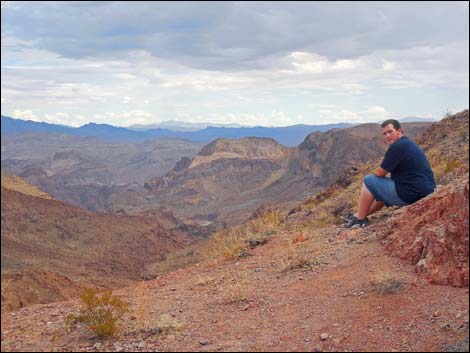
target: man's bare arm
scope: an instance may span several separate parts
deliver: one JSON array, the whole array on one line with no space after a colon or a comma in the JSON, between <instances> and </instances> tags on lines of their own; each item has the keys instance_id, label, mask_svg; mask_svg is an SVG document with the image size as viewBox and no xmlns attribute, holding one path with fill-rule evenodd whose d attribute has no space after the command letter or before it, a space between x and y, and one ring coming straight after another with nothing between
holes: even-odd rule
<instances>
[{"instance_id":1,"label":"man's bare arm","mask_svg":"<svg viewBox=\"0 0 470 353\"><path fill-rule=\"evenodd\" d=\"M381 177L385 177L388 172L384 169L380 167L378 167L375 172L375 175Z\"/></svg>"}]
</instances>

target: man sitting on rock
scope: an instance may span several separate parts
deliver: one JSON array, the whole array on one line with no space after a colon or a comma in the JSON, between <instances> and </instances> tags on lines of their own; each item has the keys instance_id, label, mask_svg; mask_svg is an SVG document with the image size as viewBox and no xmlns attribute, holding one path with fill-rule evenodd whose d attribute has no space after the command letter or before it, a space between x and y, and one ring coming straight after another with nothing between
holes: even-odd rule
<instances>
[{"instance_id":1,"label":"man sitting on rock","mask_svg":"<svg viewBox=\"0 0 470 353\"><path fill-rule=\"evenodd\" d=\"M369 225L367 216L379 210L384 206L405 206L413 203L433 192L436 186L432 169L423 151L416 143L405 136L400 124L397 120L391 119L383 122L381 128L386 141L390 145L379 168L372 174L367 175L364 179L360 195L357 214L344 217L347 222L346 229L357 226L362 227ZM391 174L391 178L385 177L387 173Z\"/></svg>"}]
</instances>

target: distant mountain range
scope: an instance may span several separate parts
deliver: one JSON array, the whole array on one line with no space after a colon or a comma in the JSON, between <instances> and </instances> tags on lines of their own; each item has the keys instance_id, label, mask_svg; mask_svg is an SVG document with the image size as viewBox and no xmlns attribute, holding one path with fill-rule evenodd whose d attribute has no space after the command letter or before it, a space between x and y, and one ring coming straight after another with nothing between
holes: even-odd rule
<instances>
[{"instance_id":1,"label":"distant mountain range","mask_svg":"<svg viewBox=\"0 0 470 353\"><path fill-rule=\"evenodd\" d=\"M208 126L201 130L193 131L173 131L169 129L161 128L142 130L139 126L139 131L128 129L130 128L116 127L111 125L90 123L77 128L67 126L27 120L27 121L1 115L1 135L11 135L26 132L51 132L77 136L91 136L103 139L118 141L137 142L153 139L162 138L174 138L183 139L195 142L202 142L207 143L219 138L237 139L247 137L260 137L273 138L278 142L286 146L296 146L302 142L306 136L313 132L318 131L324 132L334 128L343 128L352 127L354 124L342 123L322 125L296 125L284 127L222 127Z\"/></svg>"},{"instance_id":2,"label":"distant mountain range","mask_svg":"<svg viewBox=\"0 0 470 353\"><path fill-rule=\"evenodd\" d=\"M167 129L173 131L196 131L201 130L210 126L215 127L233 128L237 128L248 127L243 125L237 124L217 124L205 122L199 123L195 123L180 121L165 121L160 123L148 125L134 124L127 127L130 130L139 131L143 131L160 128L161 129Z\"/></svg>"}]
</instances>

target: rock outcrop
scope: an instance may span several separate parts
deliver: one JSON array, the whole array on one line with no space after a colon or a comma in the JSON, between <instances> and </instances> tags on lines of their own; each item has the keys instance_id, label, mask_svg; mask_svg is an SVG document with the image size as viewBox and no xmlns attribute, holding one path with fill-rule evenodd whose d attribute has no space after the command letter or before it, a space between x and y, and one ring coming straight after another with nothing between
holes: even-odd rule
<instances>
[{"instance_id":1,"label":"rock outcrop","mask_svg":"<svg viewBox=\"0 0 470 353\"><path fill-rule=\"evenodd\" d=\"M383 226L380 235L387 250L392 254L408 261L416 266L417 272L422 274L432 283L460 287L469 286L469 177L468 173L462 177L416 203L397 211Z\"/></svg>"}]
</instances>

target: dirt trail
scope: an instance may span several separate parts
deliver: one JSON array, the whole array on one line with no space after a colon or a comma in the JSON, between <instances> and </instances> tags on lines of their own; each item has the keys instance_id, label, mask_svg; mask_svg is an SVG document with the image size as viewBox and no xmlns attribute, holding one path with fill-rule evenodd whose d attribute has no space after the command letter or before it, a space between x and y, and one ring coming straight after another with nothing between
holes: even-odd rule
<instances>
[{"instance_id":1,"label":"dirt trail","mask_svg":"<svg viewBox=\"0 0 470 353\"><path fill-rule=\"evenodd\" d=\"M118 337L100 342L85 326L65 334L63 321L66 315L78 309L78 300L28 307L12 313L2 314L2 351L438 351L454 349L468 337L468 289L433 285L417 277L412 266L386 254L378 241L374 239L374 225L365 230L341 231L334 227L305 232L305 241L293 245L298 232L278 231L267 244L251 249L249 255L236 261L222 263L216 266L198 265L171 273L140 285L121 289L115 293L132 304L134 314L127 316ZM302 247L313 257L312 266L284 271L289 251ZM162 314L184 327L162 334L138 329L145 324L146 328L159 326ZM241 301L231 303L229 297L237 294Z\"/></svg>"}]
</instances>

